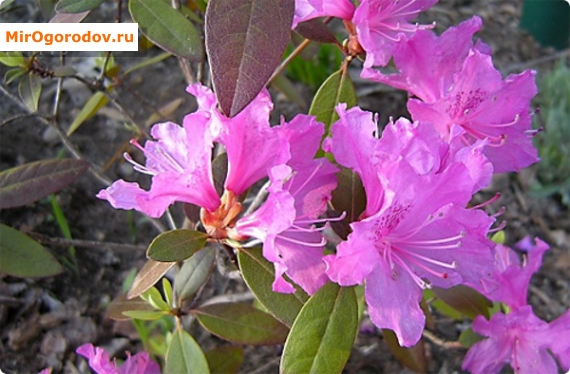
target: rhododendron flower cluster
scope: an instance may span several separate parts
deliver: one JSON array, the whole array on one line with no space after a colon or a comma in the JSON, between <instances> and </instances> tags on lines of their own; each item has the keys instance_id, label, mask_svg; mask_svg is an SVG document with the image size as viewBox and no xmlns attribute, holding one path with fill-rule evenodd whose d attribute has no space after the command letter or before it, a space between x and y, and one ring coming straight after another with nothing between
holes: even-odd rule
<instances>
[{"instance_id":1,"label":"rhododendron flower cluster","mask_svg":"<svg viewBox=\"0 0 570 374\"><path fill-rule=\"evenodd\" d=\"M352 231L347 240L338 246L336 255L326 256L327 273L332 280L346 286L365 283L365 294L371 318L377 326L394 330L401 344L410 347L420 339L426 318L418 305L422 298L422 290L433 285L447 288L461 283L476 284L489 275L492 264L492 243L485 237L494 220L481 210L465 208L472 194L483 181L488 181L492 171L487 160L481 153L482 143L465 148L453 148L439 138L432 125L428 123L411 122L401 119L387 126L380 139L374 137L378 127L371 114L356 108L347 111L342 104L338 109L340 120L332 126L332 138L327 146L340 164L354 170L360 177L366 190L367 206L362 218L351 225ZM484 172L472 175L470 169Z\"/></svg>"},{"instance_id":2,"label":"rhododendron flower cluster","mask_svg":"<svg viewBox=\"0 0 570 374\"><path fill-rule=\"evenodd\" d=\"M80 355L88 359L89 365L97 374L160 374L160 368L158 364L149 358L149 354L146 352L140 352L133 356L129 355L120 367L115 361L111 362L107 353L104 349L92 345L88 343L77 348L76 352Z\"/></svg>"},{"instance_id":3,"label":"rhododendron flower cluster","mask_svg":"<svg viewBox=\"0 0 570 374\"><path fill-rule=\"evenodd\" d=\"M143 147L134 143L147 157L146 165L139 164L127 154L126 159L134 165L136 170L153 176L150 191L142 190L137 184L120 180L98 194L100 198L108 200L114 208L135 209L154 217L160 217L172 203L177 201L195 204L202 207L201 218L205 228L212 238L242 240L251 237L263 241L264 256L275 264L276 277L273 290L281 292L294 292L295 288L281 276L285 273L311 295L327 281L322 254L325 242L317 225L321 222L318 218L325 210L332 191L336 186L336 168L326 159L314 159L325 128L312 117L300 114L290 122L272 128L269 123L269 114L273 106L268 94L265 90L240 114L230 119L219 112L214 94L201 84L188 87L188 92L195 96L199 106L196 112L186 115L183 126L168 122L155 125L150 132L156 141L147 141ZM267 176L270 180L268 200L255 212L242 217L242 206L237 198L254 184ZM218 196L214 184L211 161L214 143L222 145L227 153L228 169L222 196Z\"/></svg>"},{"instance_id":4,"label":"rhododendron flower cluster","mask_svg":"<svg viewBox=\"0 0 570 374\"><path fill-rule=\"evenodd\" d=\"M462 367L475 373L496 372L509 362L516 372L556 372L556 359L565 370L570 369L570 345L564 337L570 333L570 311L549 324L535 316L525 299L531 276L537 270L548 246L538 239L534 245L528 239L520 244L529 255L523 265L511 248L490 241L489 234L502 228L483 208L486 204L470 206L473 195L489 184L494 173L517 171L539 160L532 144L530 101L537 92L532 70L503 78L493 65L489 46L472 38L482 25L477 16L437 36L428 27L409 23L422 11L432 6L437 0L361 0L357 7L349 0L297 0L294 25L320 16L343 18L356 54L366 54L361 77L408 91L410 98L407 105L412 118L392 120L381 130L373 113L341 103L336 108L339 120L332 124L321 147L338 165L353 171L361 179L366 195L366 208L350 226L351 230L346 239L325 254L325 234L330 218L323 218L337 184L337 166L326 158L316 158L326 128L312 116L301 115L275 126L270 125L271 98L265 89L239 114L230 119L218 110L216 96L206 87L196 84L187 89L199 103L196 111L185 116L182 126L169 122L155 125L151 130L152 139L143 144L132 142L147 157L144 165L125 155L135 169L153 177L149 191L136 184L120 180L98 194L115 208L136 210L158 218L176 201L201 206L201 222L210 239L243 245L262 242L264 257L275 265L274 292L295 293L295 283L312 296L329 280L343 286L364 285L366 303L371 320L377 327L394 331L401 346L413 346L421 338L426 318L420 306L424 289L433 287L448 288L462 284L476 289L492 301L503 303L506 313L497 313L488 320L480 316L474 320L473 330L488 338L471 347ZM215 186L212 169L213 155L227 153L227 176ZM244 194L267 180L253 204L245 210ZM103 354L90 346L81 350L91 358ZM397 71L385 67L392 58Z\"/></svg>"},{"instance_id":5,"label":"rhododendron flower cluster","mask_svg":"<svg viewBox=\"0 0 570 374\"><path fill-rule=\"evenodd\" d=\"M473 330L488 338L472 346L468 352L463 363L463 368L473 373L497 373L507 362L518 373L557 373L556 357L565 371L570 370L570 309L550 323L543 321L534 314L531 306L527 304L526 299L531 276L541 266L543 253L550 247L538 238L535 245L528 236L517 244L517 248L526 252L526 259L522 266L516 252L509 247L498 244L495 249L496 266L494 274L490 278L492 283L480 291L492 300L504 302L507 306L507 313L495 313L488 322L483 316L477 316L473 323Z\"/></svg>"}]
</instances>

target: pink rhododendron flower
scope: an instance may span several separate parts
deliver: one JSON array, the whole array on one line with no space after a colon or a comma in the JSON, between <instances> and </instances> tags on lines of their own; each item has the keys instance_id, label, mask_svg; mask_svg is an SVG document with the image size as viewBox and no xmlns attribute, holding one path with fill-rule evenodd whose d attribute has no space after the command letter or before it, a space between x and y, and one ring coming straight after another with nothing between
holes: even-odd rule
<instances>
[{"instance_id":1,"label":"pink rhododendron flower","mask_svg":"<svg viewBox=\"0 0 570 374\"><path fill-rule=\"evenodd\" d=\"M373 138L378 126L371 115L356 108L347 111L342 104L338 109L340 120L332 126L332 139L325 144L341 165L351 168L360 176L366 192L367 206L360 220L351 224L352 231L347 240L338 245L336 255L326 256L327 273L332 280L344 286L364 283L366 300L372 322L379 327L394 330L401 345L410 346L419 341L426 319L419 306L423 289L435 286L447 288L461 283L476 284L483 277L490 276L492 243L485 237L493 220L482 211L465 207L477 185L489 177L470 172L468 166L477 166L491 173L487 160L477 150L479 146L471 148L473 161L466 162L467 155L453 154L451 149L435 132L428 123L412 123L403 119L388 125L380 139Z\"/></svg>"},{"instance_id":2,"label":"pink rhododendron flower","mask_svg":"<svg viewBox=\"0 0 570 374\"><path fill-rule=\"evenodd\" d=\"M473 330L478 333L489 338L475 344L470 348L465 357L462 367L474 374L488 374L499 373L505 364L509 364L517 374L552 373L558 372L555 358L548 351L554 353L565 372L570 369L570 341L568 337L570 333L570 310L556 320L550 323L541 320L534 315L531 306L523 306L507 314L497 313L488 321L482 316L477 316L473 323Z\"/></svg>"},{"instance_id":3,"label":"pink rhododendron flower","mask_svg":"<svg viewBox=\"0 0 570 374\"><path fill-rule=\"evenodd\" d=\"M433 27L433 25L420 25L410 23L421 11L425 11L437 2L437 0L362 0L357 8L348 0L296 0L296 7L293 28L301 22L318 17L337 17L346 21L350 33L356 33L351 37L356 37L357 43L366 53L365 67L369 68L373 66L383 66L388 63L398 42L419 30Z\"/></svg>"},{"instance_id":4,"label":"pink rhododendron flower","mask_svg":"<svg viewBox=\"0 0 570 374\"><path fill-rule=\"evenodd\" d=\"M77 348L76 352L80 355L88 359L90 367L98 374L160 374L160 368L158 364L150 359L148 352L140 352L133 356L127 353L128 356L124 363L119 367L115 361L111 362L107 353L102 348L96 347L88 343Z\"/></svg>"},{"instance_id":5,"label":"pink rhododendron flower","mask_svg":"<svg viewBox=\"0 0 570 374\"><path fill-rule=\"evenodd\" d=\"M521 242L517 243L515 247L526 252L527 254L522 264L516 252L512 249L504 245L497 244L495 248L496 269L492 277L485 279L483 283L484 287L478 290L493 301L502 302L508 305L512 310L527 305L527 294L531 276L541 267L543 254L550 248L544 241L537 238L534 245L530 237L526 237Z\"/></svg>"},{"instance_id":6,"label":"pink rhododendron flower","mask_svg":"<svg viewBox=\"0 0 570 374\"><path fill-rule=\"evenodd\" d=\"M416 32L406 42L398 43L393 53L394 62L399 72L388 74L372 68L364 68L361 74L363 78L386 84L406 91L427 103L434 102L444 95L447 90L452 86L454 75L461 70L464 61L471 49L475 48L486 54L490 54L490 49L479 41L474 47L472 40L474 34L481 29L482 21L479 17L475 16L463 22L456 27L450 27L439 37L430 30L421 30Z\"/></svg>"},{"instance_id":7,"label":"pink rhododendron flower","mask_svg":"<svg viewBox=\"0 0 570 374\"><path fill-rule=\"evenodd\" d=\"M252 236L262 240L264 257L274 263L276 272L273 290L279 292L290 293L295 291L294 287L283 279L284 272L310 295L314 293L329 280L325 273L325 265L322 259L325 241L315 224L323 223L317 218L324 213L332 192L336 187L336 179L335 175L338 170L327 159L312 159L317 150L324 130L323 125L315 121L313 117L299 115L290 122L282 124L278 129L282 137L288 139L291 157L287 164L274 167L270 174L269 196L264 205L254 213L241 219L236 226L237 232L243 235Z\"/></svg>"},{"instance_id":8,"label":"pink rhododendron flower","mask_svg":"<svg viewBox=\"0 0 570 374\"><path fill-rule=\"evenodd\" d=\"M512 171L517 171L537 161L537 152L530 139L535 132L531 130L530 101L537 92L534 80L534 72L528 71L518 75L510 75L504 81L500 73L493 67L489 47L478 41L474 46L471 40L474 33L481 28L481 19L474 17L455 28L449 29L438 38L429 30L419 31L404 42L398 44L394 52L394 61L400 73L394 74L384 74L374 69L363 69L362 77L394 86L406 90L416 97L408 100L408 108L414 120L427 121L433 123L443 138L449 140L453 125L461 126L466 132L462 137L465 144L470 144L480 139L488 139L489 143L484 152L493 164L496 173Z\"/></svg>"},{"instance_id":9,"label":"pink rhododendron flower","mask_svg":"<svg viewBox=\"0 0 570 374\"><path fill-rule=\"evenodd\" d=\"M272 103L266 91L261 92L253 102L235 117L229 118L218 111L215 96L210 90L200 85L192 85L187 90L197 98L198 110L185 117L183 127L170 123L156 125L150 133L158 141L147 141L144 147L138 146L148 158L145 166L138 164L127 155L127 160L134 164L136 170L152 175L151 191L142 190L137 184L120 180L98 194L100 198L108 200L115 208L136 209L157 218L175 201L192 203L202 207L201 220L211 238L245 240L252 236L264 242L264 256L275 264L276 274L274 290L281 292L293 292L294 288L281 275L286 274L311 295L326 282L325 265L322 259L325 241L316 224L322 223L318 218L325 210L332 191L336 186L336 168L326 159L314 160L325 127L312 117L299 115L290 122L273 127L268 123ZM255 183L269 176L271 182L268 199L258 210L243 216L239 196ZM215 142L223 146L227 153L228 171L224 186L224 192L220 198L214 188L211 167L212 148Z\"/></svg>"},{"instance_id":10,"label":"pink rhododendron flower","mask_svg":"<svg viewBox=\"0 0 570 374\"><path fill-rule=\"evenodd\" d=\"M530 101L537 91L534 79L534 72L528 71L518 75L510 75L503 81L500 74L492 65L491 57L472 48L465 60L461 71L454 75L453 84L441 98L432 103L426 103L417 99L409 99L408 108L414 119L428 121L436 124L436 128L444 138L448 139L451 127L455 125L461 126L466 133L462 138L467 145L479 139L489 139L489 144L483 151L493 164L496 173L517 171L538 161L536 148L532 144L531 116L529 112Z\"/></svg>"}]
</instances>

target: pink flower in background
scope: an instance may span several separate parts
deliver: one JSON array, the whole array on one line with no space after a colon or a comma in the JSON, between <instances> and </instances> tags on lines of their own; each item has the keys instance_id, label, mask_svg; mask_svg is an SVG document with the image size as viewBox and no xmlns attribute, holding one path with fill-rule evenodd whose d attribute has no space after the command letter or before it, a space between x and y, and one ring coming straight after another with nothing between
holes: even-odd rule
<instances>
[{"instance_id":1,"label":"pink flower in background","mask_svg":"<svg viewBox=\"0 0 570 374\"><path fill-rule=\"evenodd\" d=\"M504 303L512 309L522 307L527 305L527 295L531 277L538 270L542 264L542 260L543 254L550 248L545 242L539 239L535 239L536 244L532 243L531 237L526 237L514 247L527 253L522 264L517 254L513 249L501 244L497 244L494 251L495 252L496 266L493 276L483 281L483 288L478 290L491 300Z\"/></svg>"},{"instance_id":2,"label":"pink flower in background","mask_svg":"<svg viewBox=\"0 0 570 374\"><path fill-rule=\"evenodd\" d=\"M148 352L140 352L133 356L127 353L128 356L124 363L119 367L115 361L111 362L107 353L101 348L92 346L94 345L88 343L77 348L76 352L80 355L88 359L90 367L98 374L160 374L160 368L158 364L150 359Z\"/></svg>"},{"instance_id":3,"label":"pink flower in background","mask_svg":"<svg viewBox=\"0 0 570 374\"><path fill-rule=\"evenodd\" d=\"M427 103L417 99L409 99L408 108L414 120L433 122L444 139L449 139L451 127L455 125L460 126L466 131L462 138L467 145L481 139L487 139L489 143L484 152L493 164L496 173L517 171L538 161L537 152L531 141L534 133L531 129L530 102L537 92L533 71L527 71L518 75L510 75L503 81L501 75L493 66L490 56L472 48L464 62L462 70L454 75L452 84L439 99L432 103Z\"/></svg>"},{"instance_id":4,"label":"pink flower in background","mask_svg":"<svg viewBox=\"0 0 570 374\"><path fill-rule=\"evenodd\" d=\"M384 66L389 62L393 50L398 42L419 30L433 27L433 25L421 25L409 23L411 20L417 17L419 13L428 9L438 1L436 0L362 0L357 8L348 0L296 0L296 7L293 28L299 23L318 17L337 17L343 19L347 25L350 33L355 33L359 44L366 53L365 67Z\"/></svg>"},{"instance_id":5,"label":"pink flower in background","mask_svg":"<svg viewBox=\"0 0 570 374\"><path fill-rule=\"evenodd\" d=\"M550 323L541 320L534 315L531 306L524 306L506 314L496 312L488 322L483 316L477 316L473 323L473 330L478 333L489 338L472 345L463 362L462 368L474 374L488 374L499 373L504 365L510 364L516 374L553 373L558 372L555 358L549 352L554 353L565 372L570 369L570 341L568 337L570 333L570 310L566 312L556 320Z\"/></svg>"},{"instance_id":6,"label":"pink flower in background","mask_svg":"<svg viewBox=\"0 0 570 374\"><path fill-rule=\"evenodd\" d=\"M452 85L454 75L462 69L463 63L469 52L474 46L472 40L475 33L481 29L482 21L479 17L475 16L463 22L456 27L450 27L439 37L433 32L429 30L419 30L406 41L398 44L394 50L393 57L398 73L385 73L372 68L364 68L360 77L407 91L428 104L434 102L444 95ZM479 41L474 47L483 53L490 54L490 49Z\"/></svg>"},{"instance_id":7,"label":"pink flower in background","mask_svg":"<svg viewBox=\"0 0 570 374\"><path fill-rule=\"evenodd\" d=\"M408 100L408 108L414 120L432 122L443 138L449 142L452 126L461 126L466 133L462 136L464 144L473 144L476 140L487 139L488 144L483 153L492 161L495 173L517 171L539 160L531 139L535 132L531 130L530 102L537 92L532 71L510 76L503 80L500 73L494 67L491 59L489 47L480 42L473 44L471 36L481 28L481 20L476 16L454 28L450 28L439 37L427 30L417 32L407 40L398 44L394 51L394 60L399 73L387 74L374 69L363 69L362 77L403 89L416 97Z\"/></svg>"},{"instance_id":8,"label":"pink flower in background","mask_svg":"<svg viewBox=\"0 0 570 374\"><path fill-rule=\"evenodd\" d=\"M395 332L401 345L412 346L419 340L425 324L425 317L419 306L423 289L435 286L447 288L462 283L473 284L490 275L492 263L491 249L493 244L485 237L493 220L482 211L465 208L475 185L482 183L468 169L467 165L481 165L484 169L488 161L475 152L473 156L479 161L466 163L464 157L456 157L447 152L448 147L427 124L413 124L403 119L387 126L381 139L374 138L377 126L371 115L356 108L346 111L344 106L338 106L340 120L332 126L332 139L325 144L340 164L358 173L366 190L367 207L360 220L351 224L352 231L347 240L338 245L336 254L325 257L327 272L331 280L345 286L365 283L365 296L372 322L378 327L391 329Z\"/></svg>"}]
</instances>

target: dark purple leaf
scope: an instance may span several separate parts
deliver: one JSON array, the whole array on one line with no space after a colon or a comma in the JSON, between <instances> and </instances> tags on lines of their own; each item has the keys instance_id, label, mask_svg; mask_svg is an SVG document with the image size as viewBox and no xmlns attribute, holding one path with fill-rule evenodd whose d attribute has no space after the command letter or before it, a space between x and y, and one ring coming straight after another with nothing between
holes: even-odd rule
<instances>
[{"instance_id":1,"label":"dark purple leaf","mask_svg":"<svg viewBox=\"0 0 570 374\"><path fill-rule=\"evenodd\" d=\"M62 189L73 182L88 169L89 165L87 161L72 159L53 159L34 162L6 170L0 173L0 209L21 206L34 202Z\"/></svg>"},{"instance_id":2,"label":"dark purple leaf","mask_svg":"<svg viewBox=\"0 0 570 374\"><path fill-rule=\"evenodd\" d=\"M338 43L337 39L331 30L319 19L313 19L298 24L294 31L304 37L304 38L322 43Z\"/></svg>"},{"instance_id":3,"label":"dark purple leaf","mask_svg":"<svg viewBox=\"0 0 570 374\"><path fill-rule=\"evenodd\" d=\"M289 40L294 11L295 0L210 0L208 6L205 19L205 39L207 52L210 62L214 89L223 112L231 117L235 116L253 100L265 85L280 62L282 55Z\"/></svg>"},{"instance_id":4,"label":"dark purple leaf","mask_svg":"<svg viewBox=\"0 0 570 374\"><path fill-rule=\"evenodd\" d=\"M435 295L445 303L470 318L475 318L475 316L480 315L490 318L489 309L492 305L490 301L478 292L471 288L463 285L458 285L448 289L445 289L437 287L433 287L432 289Z\"/></svg>"}]
</instances>

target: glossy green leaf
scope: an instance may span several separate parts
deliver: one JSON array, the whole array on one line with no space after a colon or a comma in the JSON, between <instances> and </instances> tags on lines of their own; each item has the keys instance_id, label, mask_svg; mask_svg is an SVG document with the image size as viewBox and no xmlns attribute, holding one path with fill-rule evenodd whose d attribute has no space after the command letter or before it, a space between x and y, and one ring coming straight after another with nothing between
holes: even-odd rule
<instances>
[{"instance_id":1,"label":"glossy green leaf","mask_svg":"<svg viewBox=\"0 0 570 374\"><path fill-rule=\"evenodd\" d=\"M127 299L126 295L121 295L112 300L111 302L107 307L105 316L112 319L121 321L122 320L128 320L131 318L124 315L123 312L134 311L155 311L152 305L145 301L140 298L131 299Z\"/></svg>"},{"instance_id":2,"label":"glossy green leaf","mask_svg":"<svg viewBox=\"0 0 570 374\"><path fill-rule=\"evenodd\" d=\"M133 19L138 23L139 27L145 36L155 44L159 46L163 49L177 56L185 58L191 61L201 61L203 57L203 50L201 38L199 34L191 22L187 19L178 11L169 6L169 4L161 0L129 0L129 10Z\"/></svg>"},{"instance_id":3,"label":"glossy green leaf","mask_svg":"<svg viewBox=\"0 0 570 374\"><path fill-rule=\"evenodd\" d=\"M160 262L149 259L142 269L138 272L128 293L126 298L131 299L139 296L156 284L159 280L176 262Z\"/></svg>"},{"instance_id":4,"label":"glossy green leaf","mask_svg":"<svg viewBox=\"0 0 570 374\"><path fill-rule=\"evenodd\" d=\"M484 339L484 336L482 336L474 332L472 328L471 327L462 331L458 339L462 346L466 348L470 348L472 346L476 343Z\"/></svg>"},{"instance_id":5,"label":"glossy green leaf","mask_svg":"<svg viewBox=\"0 0 570 374\"><path fill-rule=\"evenodd\" d=\"M338 186L332 193L332 197L331 204L339 216L343 211L347 215L340 221L331 222L331 226L336 233L342 238L346 240L347 236L351 232L350 223L358 221L360 215L365 211L367 202L366 198L366 194L361 180L357 173L348 168L341 167L341 171L337 174Z\"/></svg>"},{"instance_id":6,"label":"glossy green leaf","mask_svg":"<svg viewBox=\"0 0 570 374\"><path fill-rule=\"evenodd\" d=\"M72 13L74 14L92 10L96 8L106 0L60 0L55 7L56 12L61 13Z\"/></svg>"},{"instance_id":7,"label":"glossy green leaf","mask_svg":"<svg viewBox=\"0 0 570 374\"><path fill-rule=\"evenodd\" d=\"M304 304L308 298L305 292L299 289L293 294L285 294L272 291L272 284L275 278L274 268L273 264L263 258L261 248L244 249L238 252L238 259L242 275L247 285L262 305L276 318L288 326L291 327Z\"/></svg>"},{"instance_id":8,"label":"glossy green leaf","mask_svg":"<svg viewBox=\"0 0 570 374\"><path fill-rule=\"evenodd\" d=\"M49 251L40 244L19 231L10 227L0 224L0 273L18 277L44 277L56 275L63 271L62 267Z\"/></svg>"},{"instance_id":9,"label":"glossy green leaf","mask_svg":"<svg viewBox=\"0 0 570 374\"><path fill-rule=\"evenodd\" d=\"M172 285L168 279L167 278L163 278L162 280L162 284L164 296L166 302L169 306L173 306L173 297L172 299L173 294L173 290Z\"/></svg>"},{"instance_id":10,"label":"glossy green leaf","mask_svg":"<svg viewBox=\"0 0 570 374\"><path fill-rule=\"evenodd\" d=\"M166 353L165 362L164 373L189 373L206 374L210 373L208 363L201 348L192 337L192 336L182 329L176 330L171 339Z\"/></svg>"},{"instance_id":11,"label":"glossy green leaf","mask_svg":"<svg viewBox=\"0 0 570 374\"><path fill-rule=\"evenodd\" d=\"M208 235L205 233L193 230L183 229L178 229L165 232L156 237L151 243L148 249L147 254L148 258L162 262L171 262L182 261L190 257L205 246Z\"/></svg>"},{"instance_id":12,"label":"glossy green leaf","mask_svg":"<svg viewBox=\"0 0 570 374\"><path fill-rule=\"evenodd\" d=\"M88 161L72 159L52 159L38 161L23 165L0 172L0 209L21 206L34 202L62 189L72 183L88 169L89 165Z\"/></svg>"},{"instance_id":13,"label":"glossy green leaf","mask_svg":"<svg viewBox=\"0 0 570 374\"><path fill-rule=\"evenodd\" d=\"M290 38L295 2L290 0L217 0L209 2L205 18L205 41L211 67L213 86L221 108L226 115L233 117L243 110L261 91L281 61L282 55Z\"/></svg>"},{"instance_id":14,"label":"glossy green leaf","mask_svg":"<svg viewBox=\"0 0 570 374\"><path fill-rule=\"evenodd\" d=\"M4 52L0 52L0 63L9 67L13 67L22 66L26 64L25 59L22 53L18 51L8 51Z\"/></svg>"},{"instance_id":15,"label":"glossy green leaf","mask_svg":"<svg viewBox=\"0 0 570 374\"><path fill-rule=\"evenodd\" d=\"M243 354L243 348L239 346L220 346L209 351L205 354L211 373L212 374L237 374L239 371L244 359Z\"/></svg>"},{"instance_id":16,"label":"glossy green leaf","mask_svg":"<svg viewBox=\"0 0 570 374\"><path fill-rule=\"evenodd\" d=\"M9 84L20 77L26 74L28 71L24 68L18 67L14 67L16 68L9 69L6 73L4 77L6 84Z\"/></svg>"},{"instance_id":17,"label":"glossy green leaf","mask_svg":"<svg viewBox=\"0 0 570 374\"><path fill-rule=\"evenodd\" d=\"M128 310L130 311L125 311L124 310L123 315L127 317L132 318L149 321L157 320L169 314L163 311L156 311L134 310Z\"/></svg>"},{"instance_id":18,"label":"glossy green leaf","mask_svg":"<svg viewBox=\"0 0 570 374\"><path fill-rule=\"evenodd\" d=\"M426 371L427 365L423 340L420 340L417 344L412 347L400 347L396 334L391 330L383 329L383 336L391 352L401 364L417 372L421 373Z\"/></svg>"},{"instance_id":19,"label":"glossy green leaf","mask_svg":"<svg viewBox=\"0 0 570 374\"><path fill-rule=\"evenodd\" d=\"M36 112L38 109L39 100L41 92L41 78L31 72L28 74L23 76L19 81L18 90L20 97L23 101L27 108L31 110L32 112Z\"/></svg>"},{"instance_id":20,"label":"glossy green leaf","mask_svg":"<svg viewBox=\"0 0 570 374\"><path fill-rule=\"evenodd\" d=\"M196 253L189 259L185 261L175 278L174 282L175 292L179 304L195 295L209 277L212 271L216 254L215 250L203 250Z\"/></svg>"},{"instance_id":21,"label":"glossy green leaf","mask_svg":"<svg viewBox=\"0 0 570 374\"><path fill-rule=\"evenodd\" d=\"M348 288L339 286L333 283L328 283L309 299L302 309L293 326L285 344L284 350L281 360L280 373L341 373L350 355L358 329L358 307L357 298L353 287Z\"/></svg>"},{"instance_id":22,"label":"glossy green leaf","mask_svg":"<svg viewBox=\"0 0 570 374\"><path fill-rule=\"evenodd\" d=\"M357 98L355 89L349 75L340 70L331 75L320 87L315 96L309 110L309 114L316 116L317 120L325 124L326 127L325 136L329 135L330 127L339 117L335 110L336 106L340 103L346 103L347 109L357 105Z\"/></svg>"},{"instance_id":23,"label":"glossy green leaf","mask_svg":"<svg viewBox=\"0 0 570 374\"><path fill-rule=\"evenodd\" d=\"M104 106L108 103L108 98L103 92L99 91L93 94L87 101L70 126L67 132L68 136L72 135L85 121L91 118Z\"/></svg>"},{"instance_id":24,"label":"glossy green leaf","mask_svg":"<svg viewBox=\"0 0 570 374\"><path fill-rule=\"evenodd\" d=\"M490 317L489 312L489 308L493 305L490 301L482 295L473 289L463 285L458 285L448 289L433 287L432 289L435 295L442 301L471 319L475 318L478 315L482 315L488 318Z\"/></svg>"},{"instance_id":25,"label":"glossy green leaf","mask_svg":"<svg viewBox=\"0 0 570 374\"><path fill-rule=\"evenodd\" d=\"M171 308L169 304L165 302L159 290L155 287L151 287L151 288L143 293L140 297L151 305L156 309L162 311L169 312Z\"/></svg>"},{"instance_id":26,"label":"glossy green leaf","mask_svg":"<svg viewBox=\"0 0 570 374\"><path fill-rule=\"evenodd\" d=\"M222 338L235 343L255 345L270 345L283 343L287 336L288 328L269 314L259 310L248 304L242 303L221 303L203 306L192 311L196 315L199 322L205 329Z\"/></svg>"}]
</instances>

